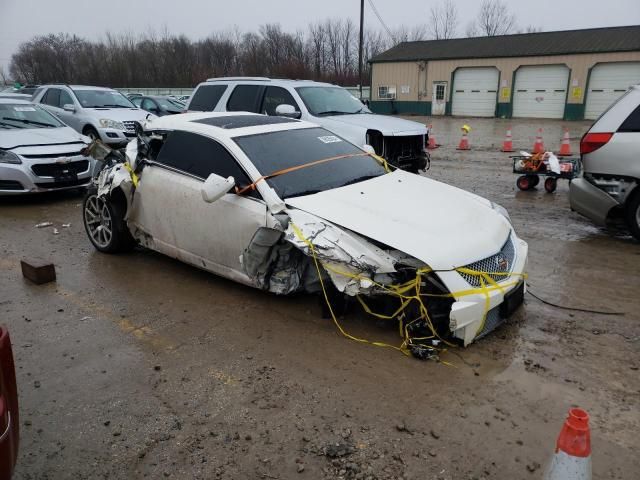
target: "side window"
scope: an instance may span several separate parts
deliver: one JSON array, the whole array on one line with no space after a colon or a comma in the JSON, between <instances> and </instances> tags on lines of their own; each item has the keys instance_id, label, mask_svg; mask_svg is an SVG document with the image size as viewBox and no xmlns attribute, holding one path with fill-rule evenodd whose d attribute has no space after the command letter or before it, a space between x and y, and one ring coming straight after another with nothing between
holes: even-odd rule
<instances>
[{"instance_id":1,"label":"side window","mask_svg":"<svg viewBox=\"0 0 640 480\"><path fill-rule=\"evenodd\" d=\"M191 111L213 111L227 88L227 85L201 85L194 94L188 107Z\"/></svg>"},{"instance_id":2,"label":"side window","mask_svg":"<svg viewBox=\"0 0 640 480\"><path fill-rule=\"evenodd\" d=\"M45 94L42 100L42 103L52 106L57 107L59 106L60 93L60 89L56 88L50 88Z\"/></svg>"},{"instance_id":3,"label":"side window","mask_svg":"<svg viewBox=\"0 0 640 480\"><path fill-rule=\"evenodd\" d=\"M299 107L290 93L285 89L281 87L275 87L271 86L266 89L262 106L259 112L269 115L276 115L276 109L278 105L287 104L293 106L298 111L300 111Z\"/></svg>"},{"instance_id":4,"label":"side window","mask_svg":"<svg viewBox=\"0 0 640 480\"><path fill-rule=\"evenodd\" d=\"M249 185L251 180L229 152L219 143L206 137L193 133L181 131L173 131L168 136L155 161L196 176L205 180L212 172L225 178L233 176L238 187ZM258 196L256 191L254 196Z\"/></svg>"},{"instance_id":5,"label":"side window","mask_svg":"<svg viewBox=\"0 0 640 480\"><path fill-rule=\"evenodd\" d=\"M64 90L60 90L59 101L59 107L63 109L64 105L69 104L74 105L74 103L72 99L70 94L66 91Z\"/></svg>"},{"instance_id":6,"label":"side window","mask_svg":"<svg viewBox=\"0 0 640 480\"><path fill-rule=\"evenodd\" d=\"M618 130L618 132L640 132L640 105L634 109L621 125Z\"/></svg>"},{"instance_id":7,"label":"side window","mask_svg":"<svg viewBox=\"0 0 640 480\"><path fill-rule=\"evenodd\" d=\"M142 98L143 97L134 97L130 99L133 104L138 107L141 108Z\"/></svg>"},{"instance_id":8,"label":"side window","mask_svg":"<svg viewBox=\"0 0 640 480\"><path fill-rule=\"evenodd\" d=\"M146 98L142 101L141 108L147 111L156 111L158 110L156 105L155 102L150 99Z\"/></svg>"},{"instance_id":9,"label":"side window","mask_svg":"<svg viewBox=\"0 0 640 480\"><path fill-rule=\"evenodd\" d=\"M259 94L263 86L253 85L237 85L234 89L227 103L227 111L244 111L257 113L258 94Z\"/></svg>"}]
</instances>

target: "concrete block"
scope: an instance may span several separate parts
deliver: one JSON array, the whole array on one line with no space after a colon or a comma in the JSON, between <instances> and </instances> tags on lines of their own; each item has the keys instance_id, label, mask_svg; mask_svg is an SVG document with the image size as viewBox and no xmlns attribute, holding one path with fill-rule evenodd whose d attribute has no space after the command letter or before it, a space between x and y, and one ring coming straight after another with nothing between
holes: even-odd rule
<instances>
[{"instance_id":1,"label":"concrete block","mask_svg":"<svg viewBox=\"0 0 640 480\"><path fill-rule=\"evenodd\" d=\"M42 284L54 281L56 280L55 266L52 263L38 259L25 259L21 261L22 273L24 277L37 284Z\"/></svg>"}]
</instances>

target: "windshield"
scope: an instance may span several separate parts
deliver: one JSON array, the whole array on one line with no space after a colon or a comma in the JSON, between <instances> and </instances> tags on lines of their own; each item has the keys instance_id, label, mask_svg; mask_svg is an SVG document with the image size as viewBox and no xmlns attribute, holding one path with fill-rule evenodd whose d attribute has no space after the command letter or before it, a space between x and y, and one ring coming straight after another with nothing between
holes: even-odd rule
<instances>
[{"instance_id":1,"label":"windshield","mask_svg":"<svg viewBox=\"0 0 640 480\"><path fill-rule=\"evenodd\" d=\"M156 97L155 99L158 104L163 108L168 111L176 112L180 112L185 109L185 105L179 101L168 98L160 97Z\"/></svg>"},{"instance_id":2,"label":"windshield","mask_svg":"<svg viewBox=\"0 0 640 480\"><path fill-rule=\"evenodd\" d=\"M73 90L83 108L98 108L102 107L109 108L135 108L131 101L119 92L108 90Z\"/></svg>"},{"instance_id":3,"label":"windshield","mask_svg":"<svg viewBox=\"0 0 640 480\"><path fill-rule=\"evenodd\" d=\"M336 115L362 113L371 113L369 109L365 106L345 89L338 87L298 87L296 89L310 113L316 116Z\"/></svg>"},{"instance_id":4,"label":"windshield","mask_svg":"<svg viewBox=\"0 0 640 480\"><path fill-rule=\"evenodd\" d=\"M59 121L56 117L36 105L24 104L12 104L0 103L0 128L5 129L45 128L64 127L65 125Z\"/></svg>"},{"instance_id":5,"label":"windshield","mask_svg":"<svg viewBox=\"0 0 640 480\"><path fill-rule=\"evenodd\" d=\"M306 164L316 161L344 155L356 155L317 164L286 173L266 180L282 199L315 193L354 183L385 174L385 170L379 162L350 143L322 128L311 128L267 133L234 138L234 140L249 158L262 175L268 175L281 170Z\"/></svg>"}]
</instances>

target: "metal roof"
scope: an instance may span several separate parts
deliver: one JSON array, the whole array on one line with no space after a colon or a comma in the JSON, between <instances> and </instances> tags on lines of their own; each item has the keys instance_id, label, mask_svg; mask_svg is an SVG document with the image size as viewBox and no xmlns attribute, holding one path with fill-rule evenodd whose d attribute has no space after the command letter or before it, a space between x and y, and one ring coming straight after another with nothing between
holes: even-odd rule
<instances>
[{"instance_id":1,"label":"metal roof","mask_svg":"<svg viewBox=\"0 0 640 480\"><path fill-rule=\"evenodd\" d=\"M627 26L507 35L488 37L461 38L457 39L404 42L372 58L369 63L405 61L514 57L616 52L633 51L640 51L640 25Z\"/></svg>"}]
</instances>

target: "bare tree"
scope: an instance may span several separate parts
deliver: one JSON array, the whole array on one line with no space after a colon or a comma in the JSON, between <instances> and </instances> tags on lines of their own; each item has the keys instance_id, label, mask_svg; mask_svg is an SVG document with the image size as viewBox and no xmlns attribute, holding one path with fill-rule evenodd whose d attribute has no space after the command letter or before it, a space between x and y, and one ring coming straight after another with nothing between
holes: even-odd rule
<instances>
[{"instance_id":1,"label":"bare tree","mask_svg":"<svg viewBox=\"0 0 640 480\"><path fill-rule=\"evenodd\" d=\"M501 0L483 0L476 21L467 27L467 36L493 36L509 34L514 30L516 23L516 18L508 9L507 5Z\"/></svg>"},{"instance_id":2,"label":"bare tree","mask_svg":"<svg viewBox=\"0 0 640 480\"><path fill-rule=\"evenodd\" d=\"M543 31L542 27L537 26L533 25L528 25L524 27L519 29L518 28L518 33L539 33Z\"/></svg>"},{"instance_id":3,"label":"bare tree","mask_svg":"<svg viewBox=\"0 0 640 480\"><path fill-rule=\"evenodd\" d=\"M191 40L182 35L171 34L166 26L142 33L106 33L101 40L90 41L65 33L36 36L20 45L12 57L10 65L10 76L25 83L41 83L60 82L118 87L192 87L207 77L234 75L265 75L322 80L345 85L354 85L358 80L358 36L355 24L350 19L327 19L310 25L306 31L286 32L277 24L263 25L255 32L241 32L237 29L215 32L200 40ZM365 33L364 56L365 62L396 43L386 31L368 29ZM399 41L420 40L426 38L425 26L399 28L395 35ZM366 62L364 74L367 79L369 66ZM0 71L0 81L7 75Z\"/></svg>"},{"instance_id":4,"label":"bare tree","mask_svg":"<svg viewBox=\"0 0 640 480\"><path fill-rule=\"evenodd\" d=\"M0 85L2 86L7 85L9 80L7 74L6 74L3 66L1 64L0 67Z\"/></svg>"},{"instance_id":5,"label":"bare tree","mask_svg":"<svg viewBox=\"0 0 640 480\"><path fill-rule=\"evenodd\" d=\"M456 36L458 25L458 14L457 9L451 0L444 0L436 6L432 6L430 10L430 25L431 37L436 40L445 39L450 39Z\"/></svg>"}]
</instances>

